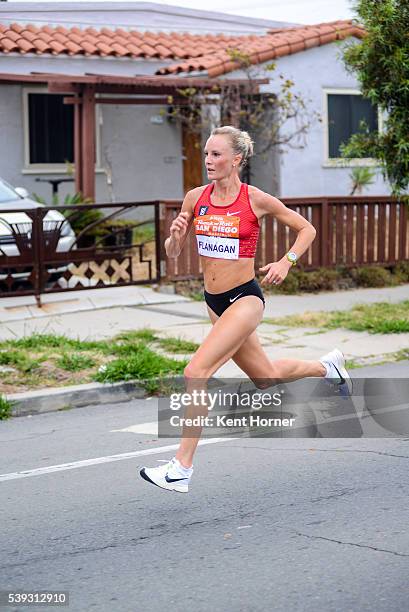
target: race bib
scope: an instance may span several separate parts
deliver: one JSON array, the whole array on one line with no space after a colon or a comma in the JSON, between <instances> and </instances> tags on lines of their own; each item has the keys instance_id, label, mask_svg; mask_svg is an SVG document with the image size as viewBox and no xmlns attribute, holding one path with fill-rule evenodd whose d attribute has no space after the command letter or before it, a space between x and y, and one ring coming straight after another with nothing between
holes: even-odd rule
<instances>
[{"instance_id":1,"label":"race bib","mask_svg":"<svg viewBox=\"0 0 409 612\"><path fill-rule=\"evenodd\" d=\"M240 217L231 215L230 216L222 215L205 215L195 218L194 223L199 255L210 257L228 259L239 259L239 231Z\"/></svg>"}]
</instances>

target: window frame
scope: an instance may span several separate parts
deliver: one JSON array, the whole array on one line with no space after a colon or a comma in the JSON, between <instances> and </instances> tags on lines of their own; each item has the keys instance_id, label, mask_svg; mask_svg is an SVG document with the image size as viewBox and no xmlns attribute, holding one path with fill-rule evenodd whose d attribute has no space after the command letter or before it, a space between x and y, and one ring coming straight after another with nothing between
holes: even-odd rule
<instances>
[{"instance_id":1,"label":"window frame","mask_svg":"<svg viewBox=\"0 0 409 612\"><path fill-rule=\"evenodd\" d=\"M47 86L22 87L23 138L24 158L24 166L22 170L22 174L68 174L67 165L59 163L30 163L29 121L29 109L28 98L29 94L41 94L46 93L49 95L62 95L60 94L54 94L49 92ZM101 132L100 107L96 104L95 119L96 151L96 157L95 172L105 172L101 165ZM73 165L75 169L75 163Z\"/></svg>"},{"instance_id":2,"label":"window frame","mask_svg":"<svg viewBox=\"0 0 409 612\"><path fill-rule=\"evenodd\" d=\"M331 168L336 167L379 167L379 161L374 158L355 158L347 160L341 157L337 158L329 158L329 128L328 105L328 95L358 95L362 97L362 93L359 89L351 88L323 88L323 120L324 154L323 167ZM380 134L383 130L383 114L378 106L378 131Z\"/></svg>"}]
</instances>

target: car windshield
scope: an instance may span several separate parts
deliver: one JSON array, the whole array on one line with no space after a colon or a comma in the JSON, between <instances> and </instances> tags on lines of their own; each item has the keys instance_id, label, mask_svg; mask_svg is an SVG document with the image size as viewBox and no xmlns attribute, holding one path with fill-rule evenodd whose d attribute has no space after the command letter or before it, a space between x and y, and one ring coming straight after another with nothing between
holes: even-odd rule
<instances>
[{"instance_id":1,"label":"car windshield","mask_svg":"<svg viewBox=\"0 0 409 612\"><path fill-rule=\"evenodd\" d=\"M2 180L0 180L0 203L12 201L17 201L21 199L19 195L16 193L12 187Z\"/></svg>"}]
</instances>

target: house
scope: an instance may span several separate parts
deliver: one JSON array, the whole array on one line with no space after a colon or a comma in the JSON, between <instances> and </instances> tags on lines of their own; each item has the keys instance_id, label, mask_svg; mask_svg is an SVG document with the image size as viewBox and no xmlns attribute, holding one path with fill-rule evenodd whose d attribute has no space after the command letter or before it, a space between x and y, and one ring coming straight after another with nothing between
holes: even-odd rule
<instances>
[{"instance_id":1,"label":"house","mask_svg":"<svg viewBox=\"0 0 409 612\"><path fill-rule=\"evenodd\" d=\"M158 31L165 32L182 31L194 34L202 34L223 33L227 35L262 35L274 28L280 28L298 25L272 20L244 17L212 11L192 9L150 2L128 1L111 3L87 2L54 2L22 2L10 4L0 7L1 22L10 24L14 22L28 23L32 22L38 25L62 26L67 28L91 26L99 30L104 27L111 28L136 29L140 31Z\"/></svg>"},{"instance_id":2,"label":"house","mask_svg":"<svg viewBox=\"0 0 409 612\"><path fill-rule=\"evenodd\" d=\"M77 185L99 202L181 198L189 186L205 180L200 162L200 152L178 125L163 118L169 92L175 94L182 84L203 84L226 79L244 83L245 76L228 52L229 48L242 50L260 70L273 60L278 68L260 88L261 93L276 92L276 73L282 73L295 82L295 88L323 120L315 122L308 133L305 147L282 153L277 150L266 159L260 158L253 163L253 182L259 187L280 196L346 195L350 190L349 168L339 165L339 144L355 130L363 117L372 125L379 123L377 112L360 94L357 80L346 71L340 59L339 42L350 36L362 37L362 29L348 21L306 26L273 22L144 3L118 3L114 5L90 3L17 4L0 6L0 129L8 152L0 159L0 177L49 199L51 191L49 180L68 177L66 160L73 163L75 155L90 172L77 172ZM388 187L379 176L370 191L375 194L389 194ZM75 191L74 185L67 182L58 186L62 195ZM373 164L373 160L360 160L360 164ZM95 191L93 168L92 158L95 162Z\"/></svg>"}]
</instances>

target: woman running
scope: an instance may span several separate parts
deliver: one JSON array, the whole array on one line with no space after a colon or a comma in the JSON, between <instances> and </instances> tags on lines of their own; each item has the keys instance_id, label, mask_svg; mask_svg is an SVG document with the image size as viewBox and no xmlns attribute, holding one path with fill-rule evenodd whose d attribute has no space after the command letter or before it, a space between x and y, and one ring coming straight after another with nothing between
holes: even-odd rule
<instances>
[{"instance_id":1,"label":"woman running","mask_svg":"<svg viewBox=\"0 0 409 612\"><path fill-rule=\"evenodd\" d=\"M198 252L201 258L204 276L204 297L213 327L184 370L187 390L192 389L200 381L206 381L231 358L260 389L278 380L294 380L306 377L327 377L351 389L351 380L346 370L344 356L337 348L315 361L291 359L270 360L262 348L255 330L262 319L265 305L263 294L255 278L254 261L261 219L266 215L273 215L278 221L294 230L297 236L292 248L278 261L267 264L259 270L266 273L261 283L280 285L299 258L309 247L315 238L316 230L305 218L287 207L278 199L254 187L241 182L239 172L253 153L253 143L248 133L231 126L224 126L213 130L205 146L205 164L210 184L193 189L186 194L180 213L171 224L170 235L165 242L167 257L178 257L182 250L192 224L196 233ZM153 468L142 468L140 475L147 481L164 489L187 492L193 470L193 458L199 440L201 428L184 428L178 452L168 464Z\"/></svg>"}]
</instances>

